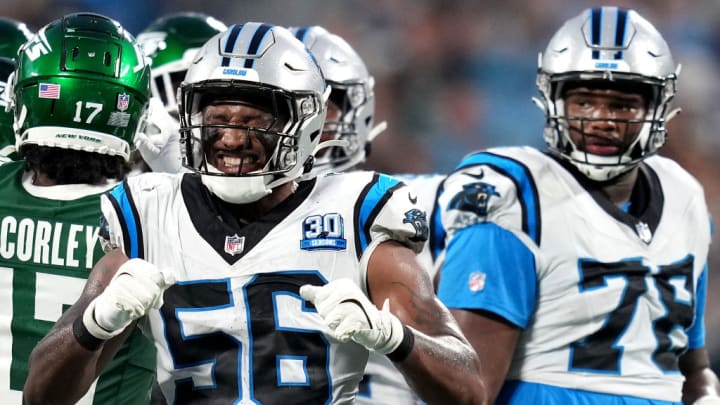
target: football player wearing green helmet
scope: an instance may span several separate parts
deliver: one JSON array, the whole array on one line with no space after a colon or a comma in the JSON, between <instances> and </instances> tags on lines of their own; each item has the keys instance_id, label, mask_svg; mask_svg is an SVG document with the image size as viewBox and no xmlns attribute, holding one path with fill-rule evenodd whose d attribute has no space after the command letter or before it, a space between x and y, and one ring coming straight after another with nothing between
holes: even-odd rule
<instances>
[{"instance_id":1,"label":"football player wearing green helmet","mask_svg":"<svg viewBox=\"0 0 720 405\"><path fill-rule=\"evenodd\" d=\"M166 108L177 118L177 102L176 97L177 89L182 81L197 52L204 43L215 35L226 30L226 25L220 21L205 14L194 12L182 12L163 16L155 20L137 36L137 42L145 55L151 59L152 76L151 89L152 95L161 99Z\"/></svg>"},{"instance_id":2,"label":"football player wearing green helmet","mask_svg":"<svg viewBox=\"0 0 720 405\"><path fill-rule=\"evenodd\" d=\"M22 404L31 350L50 330L65 308L80 296L91 268L102 255L100 216L100 194L122 181L128 170L127 162L133 137L145 112L149 93L150 71L132 36L115 21L97 14L78 13L65 16L46 25L18 51L17 69L8 88L20 160L0 166L0 241L0 396L3 404ZM115 357L104 359L108 366L78 403L86 404L147 404L154 374L155 349L145 337L136 332L130 335Z\"/></svg>"},{"instance_id":3,"label":"football player wearing green helmet","mask_svg":"<svg viewBox=\"0 0 720 405\"><path fill-rule=\"evenodd\" d=\"M0 17L0 55L0 162L11 160L16 160L17 156L15 149L15 135L12 127L13 119L13 115L11 111L6 108L8 104L7 100L8 96L5 91L8 79L16 67L16 60L20 46L29 40L33 34L24 23L5 17Z\"/></svg>"},{"instance_id":4,"label":"football player wearing green helmet","mask_svg":"<svg viewBox=\"0 0 720 405\"><path fill-rule=\"evenodd\" d=\"M228 29L223 22L205 14L196 12L181 12L165 15L155 20L137 36L137 41L144 53L151 60L152 72L151 91L152 97L146 126L138 135L135 140L138 153L133 156L133 165L142 171L178 172L181 168L178 111L176 98L177 90L200 47L213 36Z\"/></svg>"}]
</instances>

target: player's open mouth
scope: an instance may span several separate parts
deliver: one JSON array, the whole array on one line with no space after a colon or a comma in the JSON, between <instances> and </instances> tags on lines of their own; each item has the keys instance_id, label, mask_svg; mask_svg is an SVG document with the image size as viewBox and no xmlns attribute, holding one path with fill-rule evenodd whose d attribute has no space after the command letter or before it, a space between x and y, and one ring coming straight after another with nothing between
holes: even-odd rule
<instances>
[{"instance_id":1,"label":"player's open mouth","mask_svg":"<svg viewBox=\"0 0 720 405\"><path fill-rule=\"evenodd\" d=\"M219 170L225 173L232 174L236 174L238 173L245 174L262 169L259 163L260 159L258 155L250 153L244 154L240 156L233 156L222 153L218 153L215 160L216 162L215 166Z\"/></svg>"}]
</instances>

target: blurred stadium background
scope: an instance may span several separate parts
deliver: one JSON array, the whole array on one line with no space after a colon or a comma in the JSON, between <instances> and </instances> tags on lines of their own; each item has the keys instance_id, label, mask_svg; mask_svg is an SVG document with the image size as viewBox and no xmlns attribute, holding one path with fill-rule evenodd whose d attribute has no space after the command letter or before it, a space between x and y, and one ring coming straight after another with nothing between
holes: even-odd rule
<instances>
[{"instance_id":1,"label":"blurred stadium background","mask_svg":"<svg viewBox=\"0 0 720 405\"><path fill-rule=\"evenodd\" d=\"M197 11L209 14L228 24L247 21L262 21L282 25L321 25L342 36L356 48L376 78L377 121L387 120L389 129L376 140L367 168L393 173L447 172L469 151L492 146L527 144L542 147L543 116L529 99L536 94L534 82L538 54L562 21L577 14L584 8L602 5L616 5L634 8L656 25L671 46L676 63L683 64L675 106L683 107L683 113L670 123L670 139L662 154L675 158L704 184L712 216L720 219L720 109L720 0L697 0L685 2L674 0L619 1L549 0L345 0L341 1L219 0L192 1L188 0L2 0L0 14L25 22L34 30L67 12L94 11L115 18L135 35L157 17L175 11ZM714 370L720 371L720 249L716 241L711 248L709 267L711 271L707 305L707 345L713 358Z\"/></svg>"}]
</instances>

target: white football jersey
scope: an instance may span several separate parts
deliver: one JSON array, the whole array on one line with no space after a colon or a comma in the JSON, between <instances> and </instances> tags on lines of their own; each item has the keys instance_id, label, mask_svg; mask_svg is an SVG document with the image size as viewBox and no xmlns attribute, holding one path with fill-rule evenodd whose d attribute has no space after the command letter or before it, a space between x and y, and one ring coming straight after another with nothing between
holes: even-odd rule
<instances>
[{"instance_id":1,"label":"white football jersey","mask_svg":"<svg viewBox=\"0 0 720 405\"><path fill-rule=\"evenodd\" d=\"M364 376L359 388L356 404L363 405L411 405L421 402L412 390L411 390L403 376L386 356L371 351L369 357ZM403 174L394 176L406 183L411 191L411 198L419 204L422 210L426 212L430 235L434 235L434 224L431 220L438 189L445 176L437 174L425 174L419 175ZM436 273L428 242L425 243L423 249L417 256L418 262L428 273L432 279Z\"/></svg>"},{"instance_id":2,"label":"white football jersey","mask_svg":"<svg viewBox=\"0 0 720 405\"><path fill-rule=\"evenodd\" d=\"M369 171L330 175L301 183L294 194L258 220L248 224L239 223L227 204L212 196L195 174L177 175L150 173L131 178L103 197L102 206L109 228L109 242L123 247L128 257L139 257L174 272L178 282L165 292L163 307L150 311L143 327L149 330L158 350L158 382L168 403L256 403L273 404L312 403L335 404L352 403L369 354L365 348L352 342L343 344L324 336L322 321L313 306L299 297L299 287L305 284L323 285L334 279L350 278L364 290L367 261L376 246L385 240L396 240L419 252L427 235L427 226L422 213L409 197L406 187L396 179Z\"/></svg>"},{"instance_id":3,"label":"white football jersey","mask_svg":"<svg viewBox=\"0 0 720 405\"><path fill-rule=\"evenodd\" d=\"M568 163L528 148L496 148L468 156L446 181L438 202L442 210L442 220L449 239L438 294L448 307L490 311L523 329L507 379L592 392L663 401L680 401L683 377L678 368L678 357L686 350L704 346L705 267L710 238L710 222L702 188L696 180L673 161L654 155L640 164L639 179L628 207L617 207ZM513 403L531 403L524 399L515 398Z\"/></svg>"}]
</instances>

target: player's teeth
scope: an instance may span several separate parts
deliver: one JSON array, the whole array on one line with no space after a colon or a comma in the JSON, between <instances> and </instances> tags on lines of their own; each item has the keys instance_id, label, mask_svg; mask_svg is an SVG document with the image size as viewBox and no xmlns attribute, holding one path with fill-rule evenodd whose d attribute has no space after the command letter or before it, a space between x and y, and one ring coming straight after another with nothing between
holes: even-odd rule
<instances>
[{"instance_id":1,"label":"player's teeth","mask_svg":"<svg viewBox=\"0 0 720 405\"><path fill-rule=\"evenodd\" d=\"M241 163L242 159L237 157L224 157L223 160L225 162L223 162L225 166L239 166Z\"/></svg>"}]
</instances>

